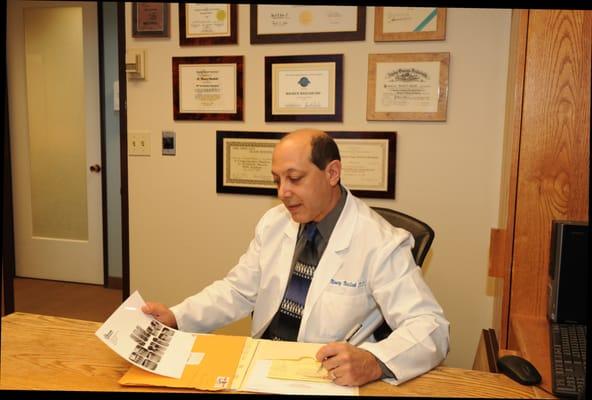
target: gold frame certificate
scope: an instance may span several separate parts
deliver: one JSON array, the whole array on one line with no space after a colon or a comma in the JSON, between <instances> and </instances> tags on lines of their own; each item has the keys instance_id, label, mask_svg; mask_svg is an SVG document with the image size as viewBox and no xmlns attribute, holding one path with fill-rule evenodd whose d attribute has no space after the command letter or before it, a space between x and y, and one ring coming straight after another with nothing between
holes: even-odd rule
<instances>
[{"instance_id":1,"label":"gold frame certificate","mask_svg":"<svg viewBox=\"0 0 592 400\"><path fill-rule=\"evenodd\" d=\"M342 65L343 55L316 55L312 56L282 56L265 58L265 121L342 121L342 84L343 74Z\"/></svg>"},{"instance_id":2,"label":"gold frame certificate","mask_svg":"<svg viewBox=\"0 0 592 400\"><path fill-rule=\"evenodd\" d=\"M448 89L448 68L450 60L450 53L400 53L396 54L369 54L367 120L421 120L446 121L446 116Z\"/></svg>"},{"instance_id":3,"label":"gold frame certificate","mask_svg":"<svg viewBox=\"0 0 592 400\"><path fill-rule=\"evenodd\" d=\"M173 57L174 113L175 119L209 119L218 120L223 119L242 120L242 56L227 56L225 57Z\"/></svg>"},{"instance_id":4,"label":"gold frame certificate","mask_svg":"<svg viewBox=\"0 0 592 400\"><path fill-rule=\"evenodd\" d=\"M420 7L375 7L375 25L374 38L376 42L385 41L429 40L445 40L446 18L446 8Z\"/></svg>"}]
</instances>

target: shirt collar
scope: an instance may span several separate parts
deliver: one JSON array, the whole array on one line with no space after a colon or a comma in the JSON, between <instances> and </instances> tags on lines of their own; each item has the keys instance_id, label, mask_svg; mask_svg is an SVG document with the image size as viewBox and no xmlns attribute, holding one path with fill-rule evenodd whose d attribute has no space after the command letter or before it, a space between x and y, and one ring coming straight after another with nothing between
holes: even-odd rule
<instances>
[{"instance_id":1,"label":"shirt collar","mask_svg":"<svg viewBox=\"0 0 592 400\"><path fill-rule=\"evenodd\" d=\"M322 220L317 223L317 228L320 234L324 240L328 240L344 207L346 201L347 193L344 187L340 183L340 190L341 194L340 198L335 206Z\"/></svg>"}]
</instances>

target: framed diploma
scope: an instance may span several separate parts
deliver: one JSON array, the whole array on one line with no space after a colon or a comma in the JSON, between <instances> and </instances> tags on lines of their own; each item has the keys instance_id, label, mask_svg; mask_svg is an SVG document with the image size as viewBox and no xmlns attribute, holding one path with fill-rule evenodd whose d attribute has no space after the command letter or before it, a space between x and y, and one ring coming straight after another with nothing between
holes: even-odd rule
<instances>
[{"instance_id":1,"label":"framed diploma","mask_svg":"<svg viewBox=\"0 0 592 400\"><path fill-rule=\"evenodd\" d=\"M446 28L446 8L420 7L375 7L374 39L376 42L385 41L437 40L444 40Z\"/></svg>"},{"instance_id":2,"label":"framed diploma","mask_svg":"<svg viewBox=\"0 0 592 400\"><path fill-rule=\"evenodd\" d=\"M250 5L250 44L275 43L314 42L339 41L350 41L365 40L366 16L366 9L362 6L330 6L308 5Z\"/></svg>"},{"instance_id":3,"label":"framed diploma","mask_svg":"<svg viewBox=\"0 0 592 400\"><path fill-rule=\"evenodd\" d=\"M367 100L367 120L417 120L446 121L448 90L448 75L450 59L450 53L415 53L369 54Z\"/></svg>"},{"instance_id":4,"label":"framed diploma","mask_svg":"<svg viewBox=\"0 0 592 400\"><path fill-rule=\"evenodd\" d=\"M333 55L285 56L265 57L265 120L269 122L278 121L342 121L343 87L343 54Z\"/></svg>"},{"instance_id":5,"label":"framed diploma","mask_svg":"<svg viewBox=\"0 0 592 400\"><path fill-rule=\"evenodd\" d=\"M174 120L243 120L243 56L216 56L214 57L172 57L173 90Z\"/></svg>"},{"instance_id":6,"label":"framed diploma","mask_svg":"<svg viewBox=\"0 0 592 400\"><path fill-rule=\"evenodd\" d=\"M272 178L271 169L272 154L275 146L284 133L277 132L253 132L217 131L216 146L216 160L217 192L277 196L277 190ZM340 151L342 166L341 181L355 196L373 198L395 198L395 172L396 132L359 132L333 131L328 133L335 139Z\"/></svg>"},{"instance_id":7,"label":"framed diploma","mask_svg":"<svg viewBox=\"0 0 592 400\"><path fill-rule=\"evenodd\" d=\"M237 44L237 4L187 3L179 3L179 15L180 45L204 45Z\"/></svg>"},{"instance_id":8,"label":"framed diploma","mask_svg":"<svg viewBox=\"0 0 592 400\"><path fill-rule=\"evenodd\" d=\"M168 3L152 2L134 2L132 5L132 37L169 37L169 12L170 6Z\"/></svg>"}]
</instances>

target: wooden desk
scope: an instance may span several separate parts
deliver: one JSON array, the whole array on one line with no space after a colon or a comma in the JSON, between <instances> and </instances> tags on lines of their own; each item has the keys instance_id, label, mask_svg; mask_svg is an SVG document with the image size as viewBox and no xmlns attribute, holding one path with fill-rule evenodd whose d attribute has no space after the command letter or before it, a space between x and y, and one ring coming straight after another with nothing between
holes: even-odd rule
<instances>
[{"instance_id":1,"label":"wooden desk","mask_svg":"<svg viewBox=\"0 0 592 400\"><path fill-rule=\"evenodd\" d=\"M96 322L23 313L14 313L2 318L0 390L40 390L148 392L199 392L195 390L145 387L125 387L116 383L131 365L101 342L94 334L101 324ZM523 386L500 374L446 367L439 367L426 374L398 386L394 386L381 382L373 382L360 388L360 396L418 396L441 397L472 397L549 398L548 394L533 387Z\"/></svg>"},{"instance_id":2,"label":"wooden desk","mask_svg":"<svg viewBox=\"0 0 592 400\"><path fill-rule=\"evenodd\" d=\"M510 341L511 345L515 345L522 356L530 361L540 373L542 378L540 386L549 392L552 392L551 367L551 362L549 328L549 324L547 319L534 317L515 315L509 320L512 327Z\"/></svg>"}]
</instances>

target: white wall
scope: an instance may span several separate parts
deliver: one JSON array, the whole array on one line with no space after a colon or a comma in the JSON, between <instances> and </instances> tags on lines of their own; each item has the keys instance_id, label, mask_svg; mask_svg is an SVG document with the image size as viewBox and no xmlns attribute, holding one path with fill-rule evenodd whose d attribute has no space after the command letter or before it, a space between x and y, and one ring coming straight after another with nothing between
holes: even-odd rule
<instances>
[{"instance_id":1,"label":"white wall","mask_svg":"<svg viewBox=\"0 0 592 400\"><path fill-rule=\"evenodd\" d=\"M128 81L128 132L145 131L151 134L152 149L150 157L129 157L130 279L132 292L138 289L144 298L173 305L219 278L232 268L251 240L255 224L264 211L278 202L272 197L215 193L216 130L286 131L311 125L326 130L397 130L396 200L367 199L367 204L394 208L418 217L434 227L436 237L423 268L425 278L451 321L451 350L445 364L449 366L471 368L481 329L492 326L492 298L488 290L487 264L490 228L497 225L510 23L511 10L448 9L446 41L374 43L374 7L367 7L366 41L256 45L249 44L249 5L239 5L239 45L179 47L177 4L171 4L171 38L147 39L132 38L130 24L126 22L127 48L146 48L147 77L145 81ZM451 53L447 122L366 121L366 87L368 53L441 52ZM344 119L342 123L264 123L264 57L270 55L329 54L344 53ZM244 55L244 122L173 121L171 56L212 56L217 55ZM161 156L161 130L175 130L177 140L177 156ZM237 334L249 334L245 323L230 330ZM131 4L126 3L126 21L131 21Z\"/></svg>"}]
</instances>

